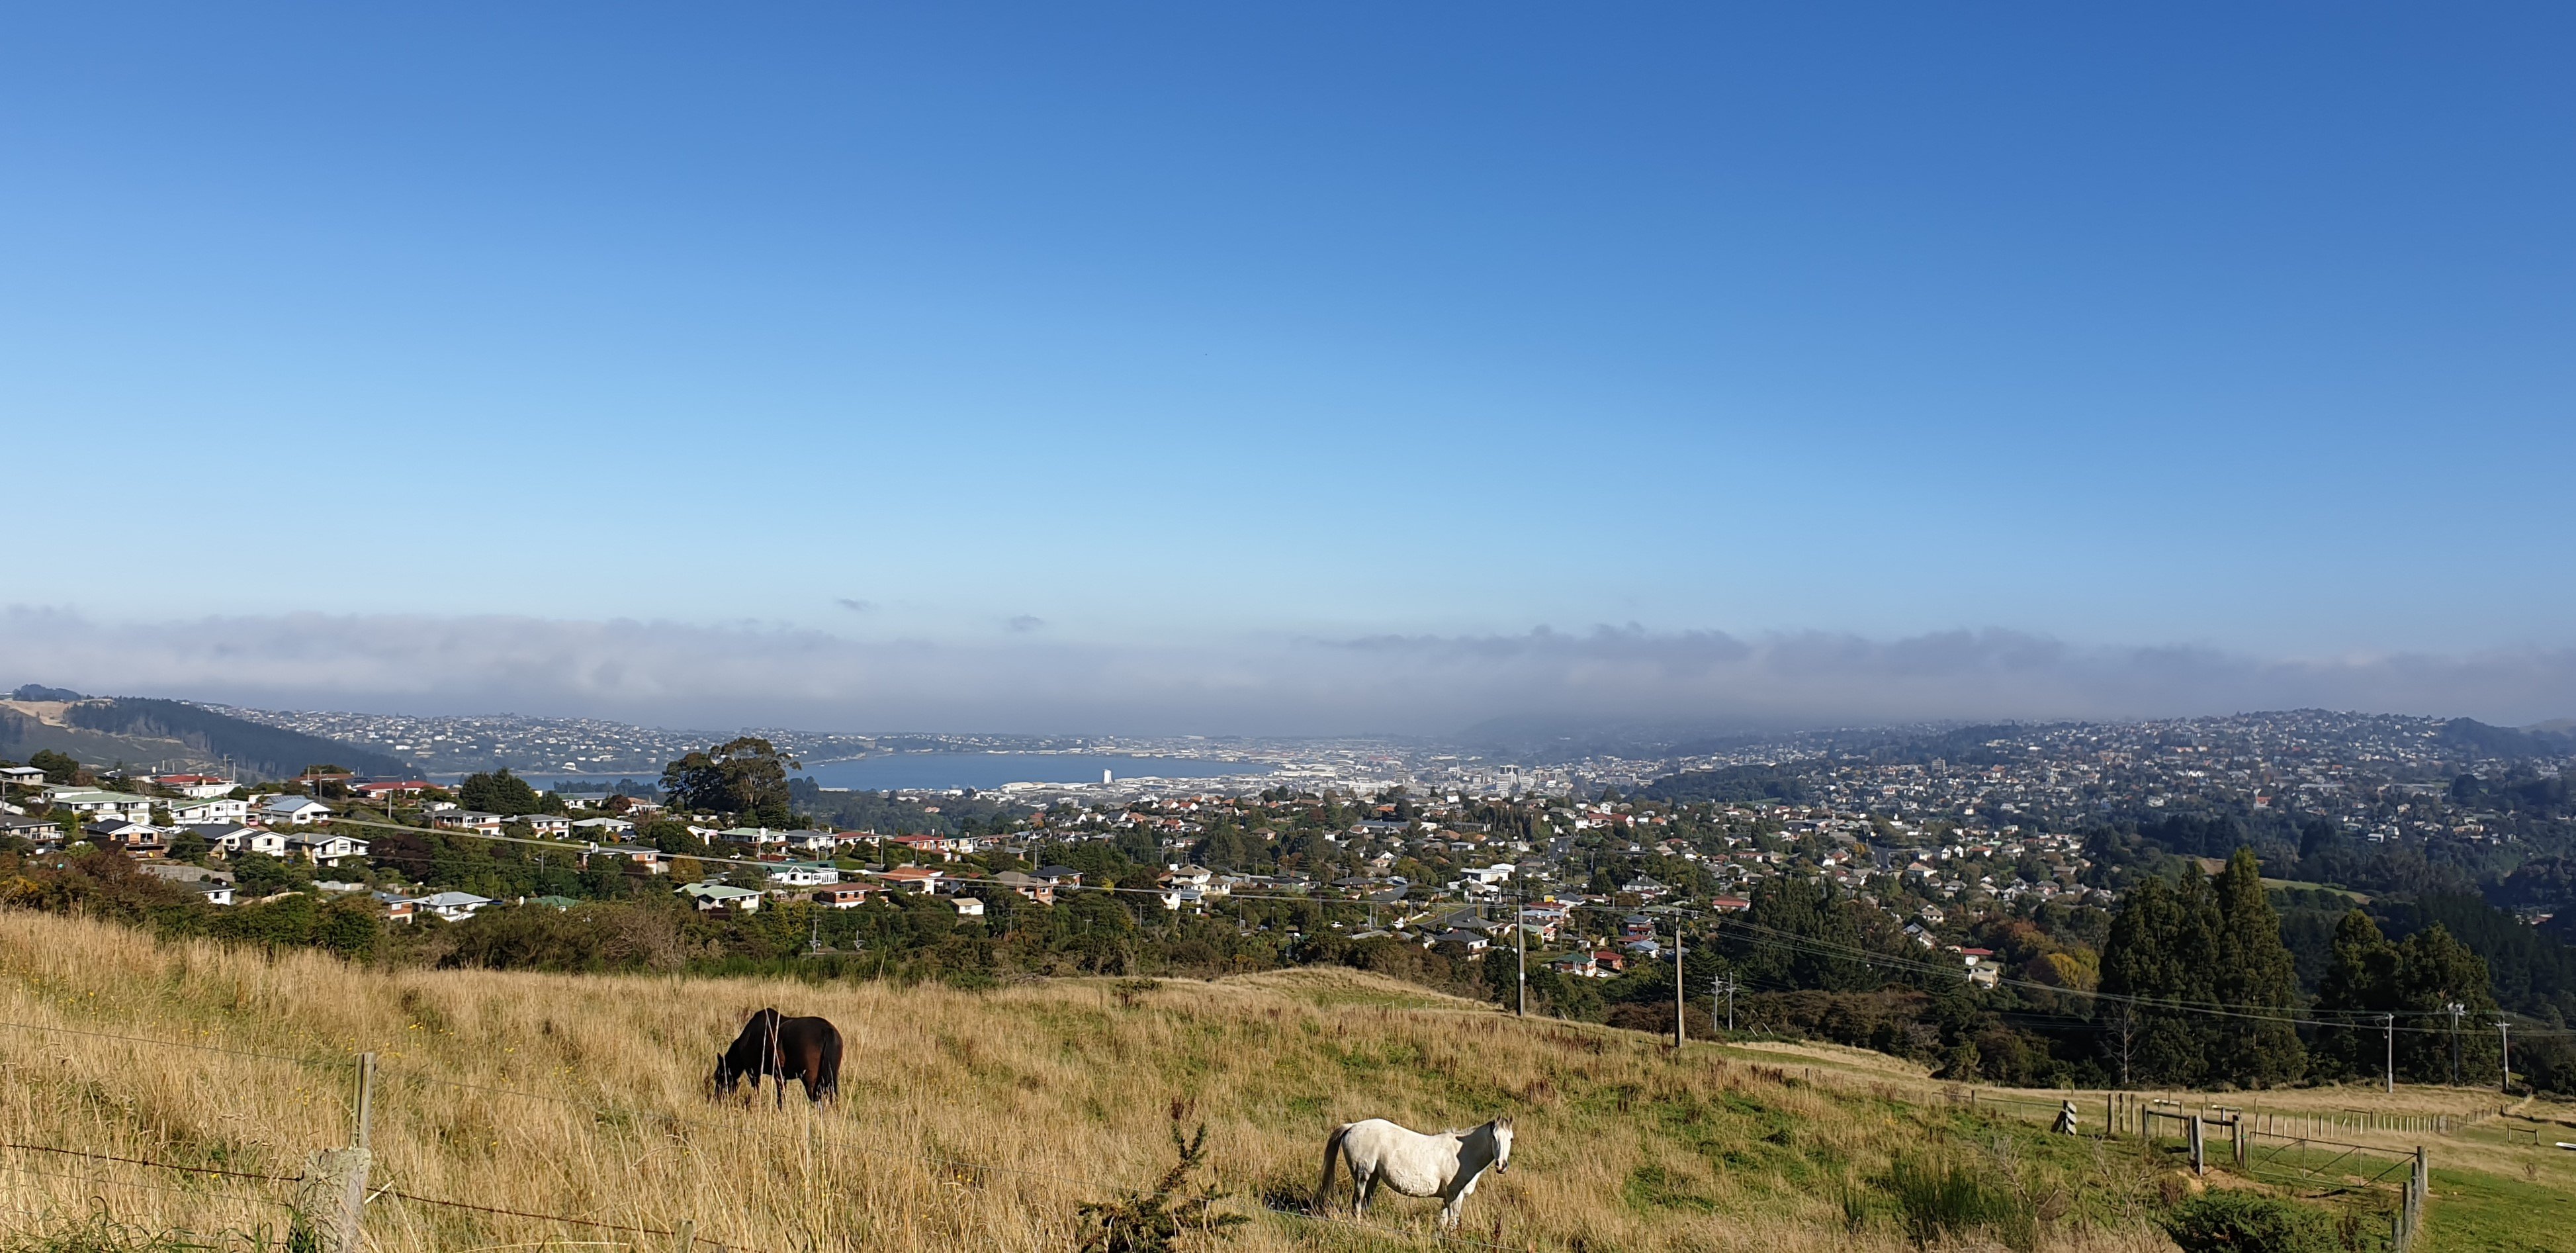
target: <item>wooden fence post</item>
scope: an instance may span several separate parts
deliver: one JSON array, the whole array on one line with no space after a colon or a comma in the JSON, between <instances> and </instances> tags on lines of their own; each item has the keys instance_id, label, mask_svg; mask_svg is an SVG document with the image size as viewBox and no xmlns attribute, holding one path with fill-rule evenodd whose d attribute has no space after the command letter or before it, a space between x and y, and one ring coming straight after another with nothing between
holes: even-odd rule
<instances>
[{"instance_id":1,"label":"wooden fence post","mask_svg":"<svg viewBox=\"0 0 2576 1253\"><path fill-rule=\"evenodd\" d=\"M361 1234L366 1183L371 1169L372 1098L374 1089L376 1054L368 1051L358 1058L352 1129L353 1147L312 1152L297 1186L290 1222L289 1247L299 1253L359 1253L362 1247Z\"/></svg>"},{"instance_id":2,"label":"wooden fence post","mask_svg":"<svg viewBox=\"0 0 2576 1253\"><path fill-rule=\"evenodd\" d=\"M371 1148L372 1106L377 1056L373 1051L358 1055L357 1090L354 1121L353 1146L362 1149Z\"/></svg>"},{"instance_id":3,"label":"wooden fence post","mask_svg":"<svg viewBox=\"0 0 2576 1253\"><path fill-rule=\"evenodd\" d=\"M2188 1148L2192 1171L2195 1175L2206 1174L2204 1132L2204 1126L2200 1113L2194 1112L2190 1117L2188 1128Z\"/></svg>"},{"instance_id":4,"label":"wooden fence post","mask_svg":"<svg viewBox=\"0 0 2576 1253\"><path fill-rule=\"evenodd\" d=\"M364 1187L371 1163L371 1151L365 1148L321 1149L310 1155L296 1191L296 1199L290 1222L289 1247L303 1253L359 1253Z\"/></svg>"}]
</instances>

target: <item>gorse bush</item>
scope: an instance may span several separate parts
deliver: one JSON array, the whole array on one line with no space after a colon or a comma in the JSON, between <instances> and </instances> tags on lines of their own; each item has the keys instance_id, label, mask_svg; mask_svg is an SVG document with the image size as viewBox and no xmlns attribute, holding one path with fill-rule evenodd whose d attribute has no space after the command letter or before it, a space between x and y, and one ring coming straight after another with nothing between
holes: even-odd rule
<instances>
[{"instance_id":1,"label":"gorse bush","mask_svg":"<svg viewBox=\"0 0 2576 1253\"><path fill-rule=\"evenodd\" d=\"M2340 1253L2344 1246L2327 1214L2314 1207L2291 1201L2241 1192L2214 1191L2186 1200L2163 1220L2168 1233L2186 1253Z\"/></svg>"},{"instance_id":2,"label":"gorse bush","mask_svg":"<svg viewBox=\"0 0 2576 1253\"><path fill-rule=\"evenodd\" d=\"M1918 1248L1982 1231L2007 1247L2024 1251L2037 1247L2037 1217L2017 1194L1992 1184L1972 1165L1907 1156L1893 1162L1882 1184L1896 1201L1902 1229Z\"/></svg>"}]
</instances>

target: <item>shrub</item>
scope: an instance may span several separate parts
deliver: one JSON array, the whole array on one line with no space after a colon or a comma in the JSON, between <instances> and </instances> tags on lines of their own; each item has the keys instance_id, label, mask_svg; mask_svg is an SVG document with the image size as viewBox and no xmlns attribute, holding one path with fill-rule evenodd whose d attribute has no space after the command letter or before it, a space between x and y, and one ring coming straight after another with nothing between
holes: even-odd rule
<instances>
[{"instance_id":1,"label":"shrub","mask_svg":"<svg viewBox=\"0 0 2576 1253\"><path fill-rule=\"evenodd\" d=\"M2037 1218L2015 1193L1988 1183L1980 1171L1963 1164L1942 1164L1916 1158L1901 1158L1893 1163L1883 1184L1896 1200L1902 1228L1919 1249L1982 1229L2009 1247L2023 1250L2037 1245Z\"/></svg>"},{"instance_id":2,"label":"shrub","mask_svg":"<svg viewBox=\"0 0 2576 1253\"><path fill-rule=\"evenodd\" d=\"M1232 1238L1232 1229L1252 1221L1246 1215L1214 1212L1214 1204L1227 1196L1210 1184L1195 1193L1181 1193L1191 1175L1204 1166L1206 1126L1201 1122L1194 1136L1183 1138L1177 1120L1188 1108L1177 1101L1174 1106L1175 1122L1170 1131L1178 1162L1159 1179L1151 1192L1130 1193L1115 1201L1083 1203L1076 1212L1084 1234L1076 1253L1173 1253L1186 1235L1211 1244Z\"/></svg>"},{"instance_id":3,"label":"shrub","mask_svg":"<svg viewBox=\"0 0 2576 1253\"><path fill-rule=\"evenodd\" d=\"M2187 1199L2162 1221L2170 1235L2186 1253L2339 1253L2342 1247L2328 1216L2317 1208L2281 1199L2231 1191L2215 1191Z\"/></svg>"}]
</instances>

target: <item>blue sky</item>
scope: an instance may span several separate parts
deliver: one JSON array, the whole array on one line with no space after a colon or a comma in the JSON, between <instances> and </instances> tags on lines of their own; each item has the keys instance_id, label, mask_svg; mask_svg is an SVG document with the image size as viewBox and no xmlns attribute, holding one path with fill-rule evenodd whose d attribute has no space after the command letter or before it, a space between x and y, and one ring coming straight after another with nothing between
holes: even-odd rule
<instances>
[{"instance_id":1,"label":"blue sky","mask_svg":"<svg viewBox=\"0 0 2576 1253\"><path fill-rule=\"evenodd\" d=\"M592 665L693 669L740 647L945 651L1020 675L1012 691L926 685L893 706L857 677L834 705L800 706L786 676L702 716L1012 721L1013 694L1053 687L1046 718L1224 729L1314 676L1278 657L1363 640L1732 639L2030 638L2091 655L2178 647L2234 666L2535 663L2546 676L2486 689L2352 687L2349 697L2506 718L2576 714L2568 469L2576 449L2576 86L2563 7L2295 6L1678 6L1603 14L1550 6L427 7L89 6L9 15L0 48L0 415L18 491L62 510L64 545L22 511L16 539L50 559L10 583L6 637L33 679L223 695L266 690L210 661L173 663L213 616L268 641L418 632L561 638L629 619L694 643ZM284 699L484 701L470 659L439 681L362 678ZM1238 703L1120 703L1102 671L1256 694ZM2121 693L1962 712L2172 712ZM1405 723L1401 709L1324 701L1289 724ZM1513 695L1451 695L1436 717L1508 711ZM2219 684L2188 689L2193 709L2274 694ZM628 681L609 707L649 719L656 690ZM597 705L600 688L571 680L530 699Z\"/></svg>"}]
</instances>

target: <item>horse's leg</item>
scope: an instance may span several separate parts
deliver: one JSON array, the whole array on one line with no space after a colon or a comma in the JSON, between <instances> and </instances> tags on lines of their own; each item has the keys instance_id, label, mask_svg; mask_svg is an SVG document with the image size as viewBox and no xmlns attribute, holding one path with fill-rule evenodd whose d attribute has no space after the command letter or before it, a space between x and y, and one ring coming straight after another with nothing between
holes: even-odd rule
<instances>
[{"instance_id":1,"label":"horse's leg","mask_svg":"<svg viewBox=\"0 0 2576 1253\"><path fill-rule=\"evenodd\" d=\"M1377 1181L1377 1173L1373 1170L1365 1172L1354 1171L1354 1217L1360 1219L1365 1219Z\"/></svg>"}]
</instances>

